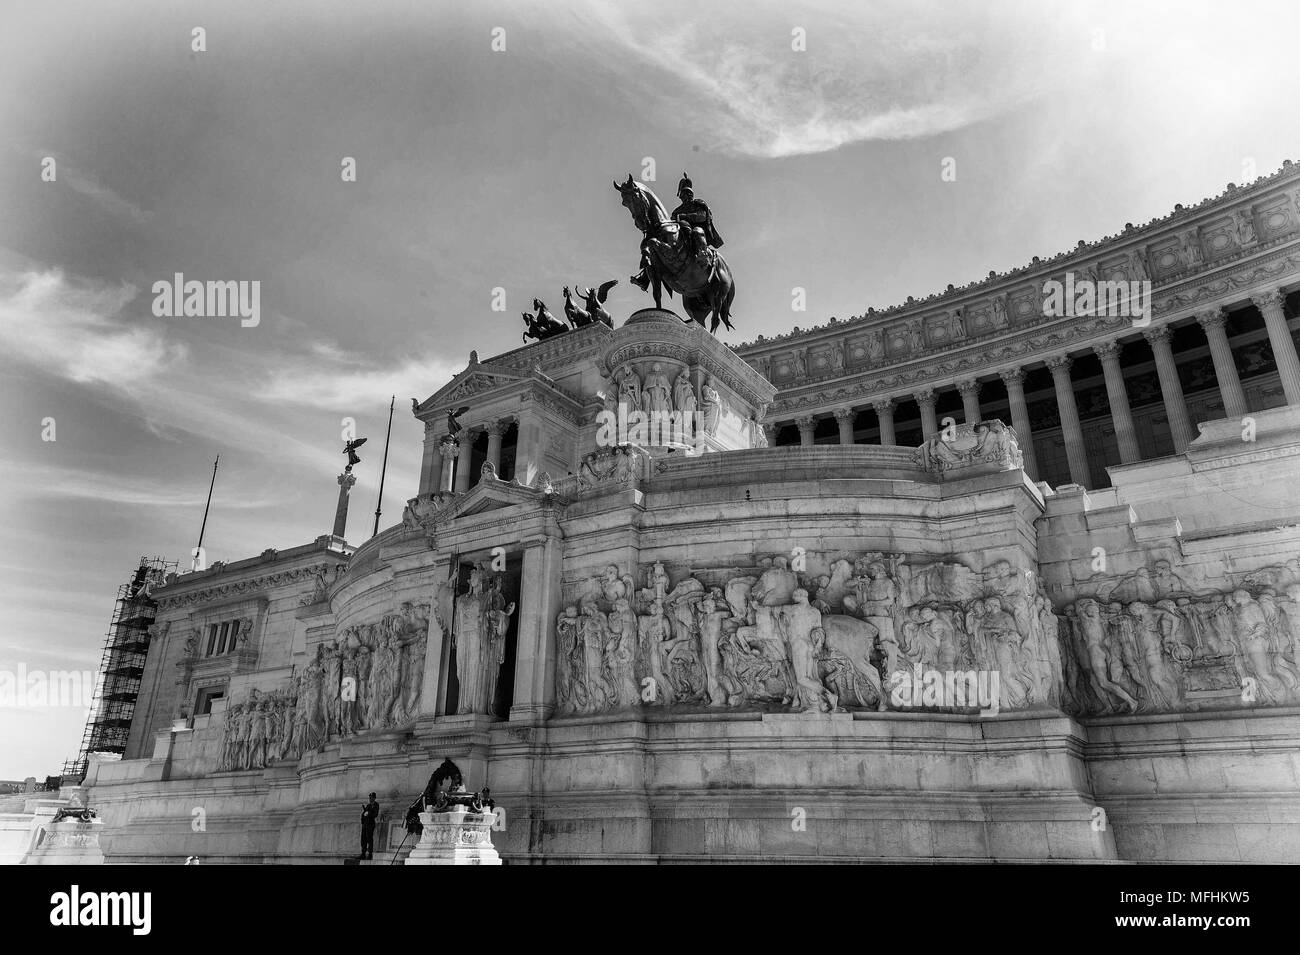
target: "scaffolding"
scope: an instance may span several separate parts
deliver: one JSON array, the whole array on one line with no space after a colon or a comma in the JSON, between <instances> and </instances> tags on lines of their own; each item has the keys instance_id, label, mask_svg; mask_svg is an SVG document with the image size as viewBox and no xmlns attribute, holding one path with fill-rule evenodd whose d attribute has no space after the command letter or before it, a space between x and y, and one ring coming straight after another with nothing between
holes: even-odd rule
<instances>
[{"instance_id":1,"label":"scaffolding","mask_svg":"<svg viewBox=\"0 0 1300 955\"><path fill-rule=\"evenodd\" d=\"M77 757L63 766L64 779L85 779L90 753L120 756L125 752L130 725L138 698L157 605L151 595L153 590L162 584L167 574L177 569L177 561L168 562L159 557L142 557L131 580L120 587L109 630L103 643L102 656L89 716Z\"/></svg>"}]
</instances>

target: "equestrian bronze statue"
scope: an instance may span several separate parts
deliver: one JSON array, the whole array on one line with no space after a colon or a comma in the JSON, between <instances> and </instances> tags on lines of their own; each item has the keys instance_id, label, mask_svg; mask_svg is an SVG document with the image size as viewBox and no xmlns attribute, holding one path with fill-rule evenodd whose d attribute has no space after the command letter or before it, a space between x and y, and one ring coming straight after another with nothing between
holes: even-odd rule
<instances>
[{"instance_id":1,"label":"equestrian bronze statue","mask_svg":"<svg viewBox=\"0 0 1300 955\"><path fill-rule=\"evenodd\" d=\"M702 326L711 315L711 332L715 333L720 322L731 331L730 308L735 295L734 283L726 260L718 250L723 241L713 226L711 212L702 200L695 199L689 178L684 176L677 195L684 201L671 217L654 192L628 174L626 182L613 184L642 234L640 272L630 280L652 294L657 308L662 308L662 287L680 293L687 315Z\"/></svg>"}]
</instances>

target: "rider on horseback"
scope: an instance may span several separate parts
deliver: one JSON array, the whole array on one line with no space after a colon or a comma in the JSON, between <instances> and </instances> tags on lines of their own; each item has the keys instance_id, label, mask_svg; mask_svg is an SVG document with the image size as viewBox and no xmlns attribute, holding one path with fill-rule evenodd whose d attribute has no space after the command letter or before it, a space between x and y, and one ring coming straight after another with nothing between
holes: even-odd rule
<instances>
[{"instance_id":1,"label":"rider on horseback","mask_svg":"<svg viewBox=\"0 0 1300 955\"><path fill-rule=\"evenodd\" d=\"M721 248L723 242L713 223L711 210L703 200L695 198L692 183L688 175L684 172L676 194L682 203L672 212L671 219L681 225L681 238L690 259L702 258L708 248ZM633 283L645 290L649 287L647 244L643 241L641 271L632 278Z\"/></svg>"},{"instance_id":2,"label":"rider on horseback","mask_svg":"<svg viewBox=\"0 0 1300 955\"><path fill-rule=\"evenodd\" d=\"M720 248L724 243L714 226L711 211L704 201L694 197L692 182L687 174L683 173L677 193L682 202L673 212L671 218L685 224L689 234L696 243L695 253L703 251L705 243L711 248Z\"/></svg>"}]
</instances>

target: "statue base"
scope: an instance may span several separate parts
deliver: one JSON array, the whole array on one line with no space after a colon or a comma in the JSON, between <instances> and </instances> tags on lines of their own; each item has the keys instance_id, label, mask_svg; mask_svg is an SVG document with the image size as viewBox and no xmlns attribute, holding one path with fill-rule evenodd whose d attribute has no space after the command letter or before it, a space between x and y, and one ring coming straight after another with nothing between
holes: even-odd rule
<instances>
[{"instance_id":1,"label":"statue base","mask_svg":"<svg viewBox=\"0 0 1300 955\"><path fill-rule=\"evenodd\" d=\"M89 821L67 820L49 824L37 844L29 853L22 864L28 865L101 865L105 863L105 858L101 850L99 841L103 826L102 820L96 818Z\"/></svg>"},{"instance_id":2,"label":"statue base","mask_svg":"<svg viewBox=\"0 0 1300 955\"><path fill-rule=\"evenodd\" d=\"M502 865L501 860L491 841L491 828L497 818L494 812L473 813L460 805L445 812L422 811L419 815L423 830L420 840L405 861L404 865Z\"/></svg>"}]
</instances>

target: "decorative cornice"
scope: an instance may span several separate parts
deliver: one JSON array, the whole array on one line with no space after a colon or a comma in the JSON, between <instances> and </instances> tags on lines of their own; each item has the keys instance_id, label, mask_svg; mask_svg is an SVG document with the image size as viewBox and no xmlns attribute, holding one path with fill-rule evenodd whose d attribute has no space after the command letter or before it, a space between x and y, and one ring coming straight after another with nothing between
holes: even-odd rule
<instances>
[{"instance_id":1,"label":"decorative cornice","mask_svg":"<svg viewBox=\"0 0 1300 955\"><path fill-rule=\"evenodd\" d=\"M285 586L305 580L314 579L321 573L331 569L337 564L321 562L289 570L285 570L224 584L219 584L171 597L161 596L158 602L160 613L198 604L214 602L232 597L253 595L266 590Z\"/></svg>"}]
</instances>

